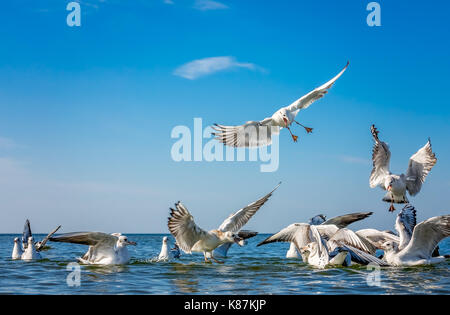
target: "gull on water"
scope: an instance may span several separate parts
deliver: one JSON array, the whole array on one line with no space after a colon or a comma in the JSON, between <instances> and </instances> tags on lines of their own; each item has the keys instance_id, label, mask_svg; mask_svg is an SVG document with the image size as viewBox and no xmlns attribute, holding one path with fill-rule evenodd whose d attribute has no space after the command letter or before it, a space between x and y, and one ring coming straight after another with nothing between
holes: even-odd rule
<instances>
[{"instance_id":1,"label":"gull on water","mask_svg":"<svg viewBox=\"0 0 450 315\"><path fill-rule=\"evenodd\" d=\"M325 215L321 214L317 215L310 219L309 224L312 225L334 225L340 228L344 228L354 222L359 221L368 217L374 213L372 212L360 212L356 213L352 213L339 216L327 220ZM291 242L289 250L287 251L286 258L299 258L298 252L296 248L295 243Z\"/></svg>"},{"instance_id":2,"label":"gull on water","mask_svg":"<svg viewBox=\"0 0 450 315\"><path fill-rule=\"evenodd\" d=\"M429 138L427 143L410 158L408 168L405 174L392 174L389 169L391 153L388 145L384 142L380 141L378 136L379 132L372 124L371 131L374 140L373 155L372 153L373 167L369 182L371 189L379 186L387 192L382 200L391 204L389 211L395 211L394 204L410 203L405 195L407 190L411 196L417 195L420 191L423 184L428 174L436 163L437 159L432 151L431 143Z\"/></svg>"},{"instance_id":3,"label":"gull on water","mask_svg":"<svg viewBox=\"0 0 450 315\"><path fill-rule=\"evenodd\" d=\"M330 253L335 252L347 252L351 255L351 259L356 262L362 264L367 264L371 262L386 264L372 255L376 252L376 249L370 242L357 235L352 231L346 228L341 229L334 225L313 225L305 223L294 223L283 229L279 232L269 237L257 245L258 246L274 242L289 242L294 243L295 247L300 253L304 262L319 267L324 267L332 261L332 257L330 257ZM346 257L342 253L336 260L340 261ZM338 261L333 261L334 265Z\"/></svg>"},{"instance_id":4,"label":"gull on water","mask_svg":"<svg viewBox=\"0 0 450 315\"><path fill-rule=\"evenodd\" d=\"M166 261L179 258L180 256L180 252L179 248L177 244L174 245L174 248L170 249L169 248L168 237L164 236L162 242L161 250L157 259L159 261Z\"/></svg>"},{"instance_id":5,"label":"gull on water","mask_svg":"<svg viewBox=\"0 0 450 315\"><path fill-rule=\"evenodd\" d=\"M25 250L27 248L28 244L29 237L33 236L31 230L30 221L27 219L25 222L22 238L23 249ZM43 239L40 241L35 242L35 246L37 251L42 251L46 249L46 243L48 242L49 238L53 236L61 227L61 225L59 225Z\"/></svg>"},{"instance_id":6,"label":"gull on water","mask_svg":"<svg viewBox=\"0 0 450 315\"><path fill-rule=\"evenodd\" d=\"M100 232L75 232L73 233L66 233L50 238L50 241L55 242L62 242L89 245L89 249L82 257L78 258L79 262L86 264L111 265L116 265L127 264L131 258L127 248L128 245L136 245L136 243L128 240L128 237L119 233L108 234Z\"/></svg>"},{"instance_id":7,"label":"gull on water","mask_svg":"<svg viewBox=\"0 0 450 315\"><path fill-rule=\"evenodd\" d=\"M21 242L20 244L20 240L17 236L14 240L14 245L12 255L12 259L15 260L20 260L22 256L23 252Z\"/></svg>"},{"instance_id":8,"label":"gull on water","mask_svg":"<svg viewBox=\"0 0 450 315\"><path fill-rule=\"evenodd\" d=\"M272 144L272 132L277 135L282 128L288 128L294 142L297 142L298 137L292 133L290 127L294 122L304 128L308 133L312 132L312 128L306 127L295 120L299 111L308 108L311 104L325 95L339 77L344 73L350 63L348 61L347 64L334 78L300 98L291 104L276 111L272 116L260 121L251 121L239 126L227 126L215 124L213 128L216 132L213 134L217 140L227 146L236 147L258 147Z\"/></svg>"},{"instance_id":9,"label":"gull on water","mask_svg":"<svg viewBox=\"0 0 450 315\"><path fill-rule=\"evenodd\" d=\"M28 242L27 247L22 254L21 259L24 260L38 260L42 258L40 254L37 251L35 246L34 239L31 235L28 239Z\"/></svg>"},{"instance_id":10,"label":"gull on water","mask_svg":"<svg viewBox=\"0 0 450 315\"><path fill-rule=\"evenodd\" d=\"M180 202L175 204L175 209L171 208L170 216L168 220L168 227L170 232L175 238L179 246L185 253L200 252L204 254L205 263L210 257L214 262L223 263L216 259L213 253L214 249L224 244L234 242L242 246L244 242L243 238L239 237L239 231L261 207L265 204L272 194L279 186L263 197L236 212L232 214L222 223L218 229L206 231L197 226L193 217L184 205Z\"/></svg>"}]
</instances>

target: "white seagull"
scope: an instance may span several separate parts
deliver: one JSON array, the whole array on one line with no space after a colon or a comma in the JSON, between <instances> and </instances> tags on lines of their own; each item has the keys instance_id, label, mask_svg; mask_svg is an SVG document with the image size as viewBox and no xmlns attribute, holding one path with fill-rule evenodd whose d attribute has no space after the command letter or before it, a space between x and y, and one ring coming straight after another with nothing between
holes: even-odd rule
<instances>
[{"instance_id":1,"label":"white seagull","mask_svg":"<svg viewBox=\"0 0 450 315\"><path fill-rule=\"evenodd\" d=\"M84 264L109 265L116 265L127 264L131 258L127 248L128 245L136 245L136 243L128 240L127 236L118 233L108 234L100 232L76 232L74 233L69 233L63 234L50 238L50 241L57 242L62 242L89 245L89 250L81 257L77 259Z\"/></svg>"},{"instance_id":2,"label":"white seagull","mask_svg":"<svg viewBox=\"0 0 450 315\"><path fill-rule=\"evenodd\" d=\"M347 64L334 78L300 98L288 106L282 108L275 112L272 116L259 121L251 121L239 126L226 126L215 124L213 128L216 132L213 134L217 140L225 145L233 147L258 147L272 144L272 133L278 134L281 128L287 128L292 136L294 142L297 142L298 137L291 132L290 127L293 122L305 128L308 133L312 132L312 128L306 127L295 120L300 110L308 108L311 104L325 95L338 78L342 75L349 65L349 61Z\"/></svg>"},{"instance_id":3,"label":"white seagull","mask_svg":"<svg viewBox=\"0 0 450 315\"><path fill-rule=\"evenodd\" d=\"M315 216L309 220L309 225L334 225L340 228L344 228L353 223L364 219L368 217L374 213L372 212L360 212L356 213L352 213L339 216L331 218L327 220L325 215L321 214ZM289 250L287 251L286 258L299 258L295 243L291 242Z\"/></svg>"},{"instance_id":4,"label":"white seagull","mask_svg":"<svg viewBox=\"0 0 450 315\"><path fill-rule=\"evenodd\" d=\"M51 236L52 237L61 227L61 225L59 225L43 239L40 241L35 242L35 247L37 252L45 250L46 248L45 246ZM30 221L27 219L25 223L23 232L22 237L23 248L26 249L28 245L28 241L29 237L33 236L31 230Z\"/></svg>"},{"instance_id":5,"label":"white seagull","mask_svg":"<svg viewBox=\"0 0 450 315\"><path fill-rule=\"evenodd\" d=\"M371 174L369 183L371 188L378 186L387 191L383 199L383 201L392 203L388 211L395 211L394 203L409 203L406 194L407 190L412 197L420 192L421 187L432 168L436 163L437 159L432 151L430 138L427 143L410 158L408 168L405 174L398 175L390 173L389 166L391 153L387 144L379 140L378 136L378 132L374 125L371 125L371 131L375 143L374 144L372 157L373 163L373 168Z\"/></svg>"},{"instance_id":6,"label":"white seagull","mask_svg":"<svg viewBox=\"0 0 450 315\"><path fill-rule=\"evenodd\" d=\"M14 239L14 245L12 255L12 259L15 260L20 260L22 256L23 253L22 246L20 243L20 239L17 237L15 238Z\"/></svg>"},{"instance_id":7,"label":"white seagull","mask_svg":"<svg viewBox=\"0 0 450 315\"><path fill-rule=\"evenodd\" d=\"M41 259L41 256L36 250L34 242L34 239L31 235L28 239L28 242L27 247L23 253L21 257L22 260L37 260Z\"/></svg>"},{"instance_id":8,"label":"white seagull","mask_svg":"<svg viewBox=\"0 0 450 315\"><path fill-rule=\"evenodd\" d=\"M232 214L222 223L218 229L206 231L197 226L192 216L184 205L179 202L174 205L176 209L172 209L168 221L168 227L170 232L175 238L180 248L186 253L190 254L193 252L202 252L206 263L209 257L216 262L223 263L215 258L213 252L216 248L224 244L234 242L242 246L244 240L237 234L240 230L271 196L274 191L279 187L279 185L267 195Z\"/></svg>"},{"instance_id":9,"label":"white seagull","mask_svg":"<svg viewBox=\"0 0 450 315\"><path fill-rule=\"evenodd\" d=\"M433 254L439 242L450 235L450 215L436 216L420 223L411 229L413 223L409 218L401 213L397 217L396 224L396 228L400 236L400 240L398 243L394 241L387 241L381 246L385 252L384 258L390 265L397 266L409 266L435 264L447 259L443 256L433 257Z\"/></svg>"},{"instance_id":10,"label":"white seagull","mask_svg":"<svg viewBox=\"0 0 450 315\"><path fill-rule=\"evenodd\" d=\"M168 261L180 257L180 253L177 245L175 243L175 247L172 249L169 248L168 237L164 236L162 242L161 250L157 260L160 261Z\"/></svg>"}]
</instances>

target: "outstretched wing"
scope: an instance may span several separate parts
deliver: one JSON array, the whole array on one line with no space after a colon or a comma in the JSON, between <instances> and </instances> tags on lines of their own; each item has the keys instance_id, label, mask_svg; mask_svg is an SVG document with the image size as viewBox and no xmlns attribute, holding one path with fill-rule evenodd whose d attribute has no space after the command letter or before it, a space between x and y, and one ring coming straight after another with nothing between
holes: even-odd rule
<instances>
[{"instance_id":1,"label":"outstretched wing","mask_svg":"<svg viewBox=\"0 0 450 315\"><path fill-rule=\"evenodd\" d=\"M376 247L372 245L369 241L353 232L353 231L346 228L343 228L339 230L329 239L328 244L331 250L333 250L337 247L341 246L343 244L351 246L359 249L360 250L370 254L374 254L376 250Z\"/></svg>"},{"instance_id":2,"label":"outstretched wing","mask_svg":"<svg viewBox=\"0 0 450 315\"><path fill-rule=\"evenodd\" d=\"M261 242L256 246L259 246L274 242L291 242L295 243L296 247L300 249L315 240L312 234L310 225L305 223L294 223L283 229L277 233L267 238Z\"/></svg>"},{"instance_id":3,"label":"outstretched wing","mask_svg":"<svg viewBox=\"0 0 450 315\"><path fill-rule=\"evenodd\" d=\"M357 213L353 213L335 217L328 220L322 223L324 225L335 225L339 228L344 228L351 224L352 223L362 220L372 215L374 213L372 212L359 212Z\"/></svg>"},{"instance_id":4,"label":"outstretched wing","mask_svg":"<svg viewBox=\"0 0 450 315\"><path fill-rule=\"evenodd\" d=\"M29 220L28 219L25 221L24 228L22 236L22 241L24 248L26 248L28 244L28 238L32 236L32 234Z\"/></svg>"},{"instance_id":5,"label":"outstretched wing","mask_svg":"<svg viewBox=\"0 0 450 315\"><path fill-rule=\"evenodd\" d=\"M216 132L212 133L215 137L215 139L227 146L236 147L247 147L252 148L270 145L272 142L272 134L278 134L280 129L278 126L271 126L272 118L267 118L261 121L251 121L239 126L225 126L216 124L212 127Z\"/></svg>"},{"instance_id":6,"label":"outstretched wing","mask_svg":"<svg viewBox=\"0 0 450 315\"><path fill-rule=\"evenodd\" d=\"M350 62L347 62L346 66L333 78L324 84L305 95L300 98L294 102L290 105L285 108L296 116L299 110L304 109L308 107L314 102L324 96L340 76L344 73L348 66Z\"/></svg>"},{"instance_id":7,"label":"outstretched wing","mask_svg":"<svg viewBox=\"0 0 450 315\"><path fill-rule=\"evenodd\" d=\"M373 188L383 183L384 178L390 174L389 167L390 160L391 154L389 147L386 143L379 140L378 135L378 131L373 124L371 127L371 131L374 141L373 153L372 155L373 167L370 178L370 187ZM383 190L387 187L382 186Z\"/></svg>"},{"instance_id":8,"label":"outstretched wing","mask_svg":"<svg viewBox=\"0 0 450 315\"><path fill-rule=\"evenodd\" d=\"M192 215L189 212L185 206L179 202L174 205L176 209L170 208L171 212L168 221L168 227L170 232L175 238L177 243L182 250L186 253L191 253L191 250L195 243L208 233L197 226Z\"/></svg>"},{"instance_id":9,"label":"outstretched wing","mask_svg":"<svg viewBox=\"0 0 450 315\"><path fill-rule=\"evenodd\" d=\"M36 246L36 250L39 251L44 248L47 242L61 227L61 225L58 226L58 227L51 232Z\"/></svg>"},{"instance_id":10,"label":"outstretched wing","mask_svg":"<svg viewBox=\"0 0 450 315\"><path fill-rule=\"evenodd\" d=\"M409 165L407 170L406 179L406 185L409 192L412 196L416 195L420 190L422 185L426 178L428 174L436 163L437 159L435 155L432 151L431 143L429 139L425 146L419 150L410 158Z\"/></svg>"},{"instance_id":11,"label":"outstretched wing","mask_svg":"<svg viewBox=\"0 0 450 315\"><path fill-rule=\"evenodd\" d=\"M411 205L407 204L400 212L397 216L395 227L400 237L399 249L402 249L407 246L412 236L414 228L416 225L416 212L415 208Z\"/></svg>"},{"instance_id":12,"label":"outstretched wing","mask_svg":"<svg viewBox=\"0 0 450 315\"><path fill-rule=\"evenodd\" d=\"M55 242L60 242L80 244L92 246L96 246L101 243L102 244L107 244L112 247L117 243L117 237L110 234L105 233L101 232L74 232L72 233L68 233L62 234L55 236L49 238L50 241Z\"/></svg>"},{"instance_id":13,"label":"outstretched wing","mask_svg":"<svg viewBox=\"0 0 450 315\"><path fill-rule=\"evenodd\" d=\"M423 259L427 259L431 257L432 253L440 241L446 237L450 236L450 215L444 215L435 217L434 217L422 222L415 226L411 240L408 245L404 248L403 252L419 257Z\"/></svg>"},{"instance_id":14,"label":"outstretched wing","mask_svg":"<svg viewBox=\"0 0 450 315\"><path fill-rule=\"evenodd\" d=\"M263 197L234 213L232 214L220 225L219 230L224 232L229 231L234 232L238 232L250 219L269 199L272 195L275 190L279 187L281 183L279 183L272 191Z\"/></svg>"},{"instance_id":15,"label":"outstretched wing","mask_svg":"<svg viewBox=\"0 0 450 315\"><path fill-rule=\"evenodd\" d=\"M362 230L355 231L358 236L363 237L370 242L374 246L379 249L383 249L383 244L388 241L392 241L398 244L399 242L399 237L388 232L381 231L374 229L362 229Z\"/></svg>"}]
</instances>

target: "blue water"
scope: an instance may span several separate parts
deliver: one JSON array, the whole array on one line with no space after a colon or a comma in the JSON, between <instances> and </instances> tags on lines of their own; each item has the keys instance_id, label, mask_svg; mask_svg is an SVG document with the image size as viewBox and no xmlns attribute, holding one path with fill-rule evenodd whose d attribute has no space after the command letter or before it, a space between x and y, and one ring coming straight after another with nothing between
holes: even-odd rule
<instances>
[{"instance_id":1,"label":"blue water","mask_svg":"<svg viewBox=\"0 0 450 315\"><path fill-rule=\"evenodd\" d=\"M347 268L330 268L323 270L318 270L308 266L297 260L288 260L284 258L289 245L285 243L278 243L257 247L256 244L268 235L259 235L249 240L249 244L243 248L233 245L224 264L204 264L202 254L184 255L177 262L151 262L151 258L158 255L163 234L128 234L129 239L138 242L138 247L129 246L132 259L130 265L106 267L81 266L81 281L79 287L70 287L65 280L71 271L66 270L67 264L73 261L87 250L87 246L61 243L49 243L51 249L42 253L43 260L31 262L15 261L10 259L13 243L13 238L19 235L1 234L0 239L0 294L10 293L17 294L318 294L450 294L450 259L440 265L404 268L384 268L380 270L378 286L369 286L367 282L368 275L375 275L364 266L354 266ZM450 254L450 237L440 244L442 253ZM38 241L45 235L34 235Z\"/></svg>"}]
</instances>

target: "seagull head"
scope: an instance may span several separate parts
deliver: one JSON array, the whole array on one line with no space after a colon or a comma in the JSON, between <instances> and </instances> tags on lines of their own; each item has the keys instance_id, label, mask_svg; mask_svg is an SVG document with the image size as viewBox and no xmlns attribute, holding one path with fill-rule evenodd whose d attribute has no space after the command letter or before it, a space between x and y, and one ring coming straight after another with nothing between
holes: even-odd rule
<instances>
[{"instance_id":1,"label":"seagull head","mask_svg":"<svg viewBox=\"0 0 450 315\"><path fill-rule=\"evenodd\" d=\"M34 239L31 235L29 238L28 236L28 245L30 245L34 244Z\"/></svg>"},{"instance_id":2,"label":"seagull head","mask_svg":"<svg viewBox=\"0 0 450 315\"><path fill-rule=\"evenodd\" d=\"M14 239L14 243L20 244L19 243L19 238L17 237L15 238Z\"/></svg>"},{"instance_id":3,"label":"seagull head","mask_svg":"<svg viewBox=\"0 0 450 315\"><path fill-rule=\"evenodd\" d=\"M168 237L164 236L166 237L163 237L163 243L166 244L167 244L168 240Z\"/></svg>"},{"instance_id":4,"label":"seagull head","mask_svg":"<svg viewBox=\"0 0 450 315\"><path fill-rule=\"evenodd\" d=\"M384 242L381 246L382 249L387 252L397 251L398 249L398 244L394 242L390 241Z\"/></svg>"},{"instance_id":5,"label":"seagull head","mask_svg":"<svg viewBox=\"0 0 450 315\"><path fill-rule=\"evenodd\" d=\"M117 243L118 247L123 247L129 245L135 245L133 246L137 245L137 243L132 241L129 241L127 237L123 235L121 235L118 239Z\"/></svg>"},{"instance_id":6,"label":"seagull head","mask_svg":"<svg viewBox=\"0 0 450 315\"><path fill-rule=\"evenodd\" d=\"M239 246L243 246L243 243L241 242L241 238L236 234L230 231L228 231L224 233L224 237L228 242L233 243L233 242L239 245Z\"/></svg>"},{"instance_id":7,"label":"seagull head","mask_svg":"<svg viewBox=\"0 0 450 315\"><path fill-rule=\"evenodd\" d=\"M288 127L289 123L289 119L287 111L285 108L282 108L282 109L278 111L278 116L281 118L285 125L285 127Z\"/></svg>"}]
</instances>

